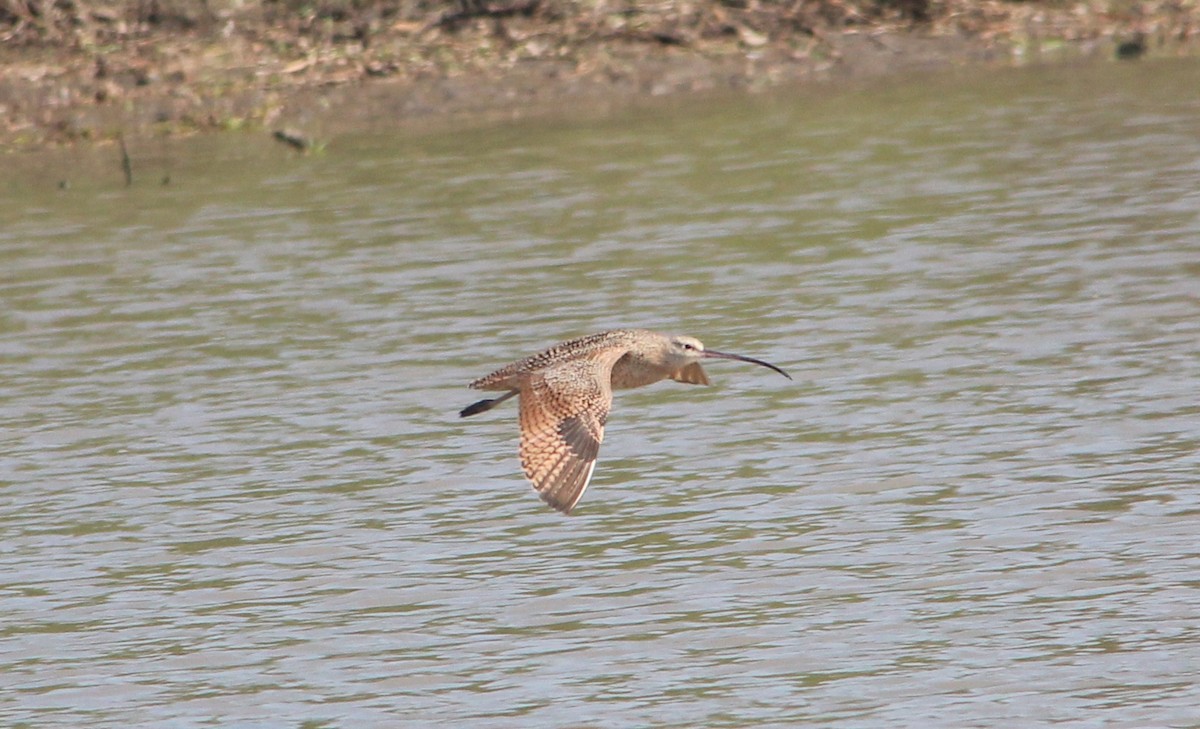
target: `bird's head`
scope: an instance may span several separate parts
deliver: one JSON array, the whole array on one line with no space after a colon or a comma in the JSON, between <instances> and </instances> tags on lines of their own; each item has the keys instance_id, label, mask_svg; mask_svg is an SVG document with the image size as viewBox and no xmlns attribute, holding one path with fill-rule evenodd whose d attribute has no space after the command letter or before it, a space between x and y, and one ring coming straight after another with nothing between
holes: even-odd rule
<instances>
[{"instance_id":1,"label":"bird's head","mask_svg":"<svg viewBox=\"0 0 1200 729\"><path fill-rule=\"evenodd\" d=\"M679 369L703 359L726 359L746 362L769 368L790 379L790 375L778 367L767 362L746 356L705 349L704 344L694 337L679 335L669 338L665 356L674 369Z\"/></svg>"},{"instance_id":2,"label":"bird's head","mask_svg":"<svg viewBox=\"0 0 1200 729\"><path fill-rule=\"evenodd\" d=\"M702 342L693 337L680 335L670 337L665 355L667 360L676 370L690 364L699 361L705 357L705 348Z\"/></svg>"}]
</instances>

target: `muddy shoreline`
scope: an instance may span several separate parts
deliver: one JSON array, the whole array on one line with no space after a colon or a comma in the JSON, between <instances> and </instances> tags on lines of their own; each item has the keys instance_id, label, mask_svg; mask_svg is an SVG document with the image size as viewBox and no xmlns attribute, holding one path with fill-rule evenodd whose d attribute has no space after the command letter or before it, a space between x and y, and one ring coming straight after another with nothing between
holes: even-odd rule
<instances>
[{"instance_id":1,"label":"muddy shoreline","mask_svg":"<svg viewBox=\"0 0 1200 729\"><path fill-rule=\"evenodd\" d=\"M457 5L475 13L430 12L419 18L342 15L321 23L231 13L191 22L126 18L114 9L88 26L83 20L59 30L39 26L37 16L0 17L0 150L9 152L65 144L113 143L120 138L237 129L287 132L298 147L351 130L429 123L449 117L485 120L519 118L583 104L612 109L649 97L724 90L758 90L810 80L830 81L985 64L1004 66L1082 58L1106 59L1193 55L1200 51L1200 6L1168 2L1126 3L979 2L852 4L820 3L788 5L664 4L651 11L616 10L565 15L544 5Z\"/></svg>"}]
</instances>

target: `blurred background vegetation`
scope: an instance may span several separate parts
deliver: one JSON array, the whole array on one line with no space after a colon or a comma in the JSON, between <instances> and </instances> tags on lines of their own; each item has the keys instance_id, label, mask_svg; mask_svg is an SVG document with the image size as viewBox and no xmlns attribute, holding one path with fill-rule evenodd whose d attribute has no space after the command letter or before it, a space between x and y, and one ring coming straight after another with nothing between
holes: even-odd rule
<instances>
[{"instance_id":1,"label":"blurred background vegetation","mask_svg":"<svg viewBox=\"0 0 1200 729\"><path fill-rule=\"evenodd\" d=\"M281 115L290 93L352 85L363 79L389 77L426 85L413 91L403 110L377 110L379 115L405 115L424 110L495 108L586 88L642 93L717 87L758 87L834 65L853 73L883 72L903 64L928 67L981 59L1022 62L1058 53L1099 54L1121 58L1196 53L1200 32L1200 0L0 0L0 142L116 137L123 128L154 124L180 130L268 125ZM471 79L473 86L452 89L435 85L447 79Z\"/></svg>"},{"instance_id":2,"label":"blurred background vegetation","mask_svg":"<svg viewBox=\"0 0 1200 729\"><path fill-rule=\"evenodd\" d=\"M168 30L232 33L247 27L269 26L282 30L321 37L325 40L363 39L401 23L449 25L473 17L502 17L520 15L563 24L605 16L672 16L681 19L725 11L759 14L796 25L845 25L888 17L922 23L951 5L933 0L664 0L656 3L639 0L0 0L0 40L9 43L62 43L80 39L102 42Z\"/></svg>"}]
</instances>

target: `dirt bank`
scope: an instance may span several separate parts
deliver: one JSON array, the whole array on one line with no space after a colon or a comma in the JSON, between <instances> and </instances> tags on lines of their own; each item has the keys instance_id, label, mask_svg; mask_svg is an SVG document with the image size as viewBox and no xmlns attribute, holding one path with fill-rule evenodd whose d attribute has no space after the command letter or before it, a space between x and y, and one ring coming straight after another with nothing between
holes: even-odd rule
<instances>
[{"instance_id":1,"label":"dirt bank","mask_svg":"<svg viewBox=\"0 0 1200 729\"><path fill-rule=\"evenodd\" d=\"M113 140L120 136L241 128L294 129L308 139L356 128L450 115L514 115L534 113L582 100L613 105L643 96L725 88L760 88L807 78L831 79L986 62L1006 65L1082 55L1110 58L1195 53L1200 45L1200 4L1185 1L987 2L916 0L672 0L654 4L629 0L459 0L451 4L418 0L210 0L203 3L165 0L0 0L0 147L8 151L50 144Z\"/></svg>"}]
</instances>

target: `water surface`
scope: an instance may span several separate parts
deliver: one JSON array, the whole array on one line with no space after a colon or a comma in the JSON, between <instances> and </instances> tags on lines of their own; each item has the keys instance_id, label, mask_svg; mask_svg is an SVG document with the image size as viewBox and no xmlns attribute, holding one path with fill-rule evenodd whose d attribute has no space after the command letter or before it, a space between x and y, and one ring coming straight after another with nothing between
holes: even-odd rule
<instances>
[{"instance_id":1,"label":"water surface","mask_svg":"<svg viewBox=\"0 0 1200 729\"><path fill-rule=\"evenodd\" d=\"M763 98L708 99L598 120L564 119L434 134L336 138L323 156L300 157L248 137L211 138L135 148L136 185L125 190L107 153L69 152L23 168L0 187L0 357L4 363L0 465L0 722L6 726L634 726L1198 726L1200 460L1200 66L1188 61L995 73L844 90L820 87ZM620 325L693 333L714 348L759 356L789 369L795 383L751 365L711 363L711 389L667 384L618 395L593 484L570 519L546 509L519 476L514 406L462 421L456 411L478 397L464 383L557 340Z\"/></svg>"}]
</instances>

